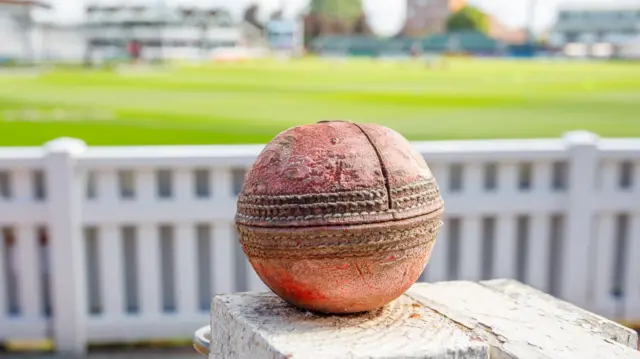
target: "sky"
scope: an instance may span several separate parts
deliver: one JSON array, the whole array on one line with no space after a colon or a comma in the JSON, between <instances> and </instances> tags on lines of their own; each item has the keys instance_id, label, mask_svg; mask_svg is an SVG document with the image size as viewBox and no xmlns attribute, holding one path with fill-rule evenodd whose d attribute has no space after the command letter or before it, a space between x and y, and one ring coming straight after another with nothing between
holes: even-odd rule
<instances>
[{"instance_id":1,"label":"sky","mask_svg":"<svg viewBox=\"0 0 640 359\"><path fill-rule=\"evenodd\" d=\"M229 9L234 15L239 16L247 5L252 2L257 2L261 7L261 14L264 18L281 4L285 4L286 14L291 15L297 13L308 4L309 0L47 0L54 6L54 10L38 14L38 18L59 22L81 22L83 18L83 10L85 5L90 3L107 4L153 4L163 1L168 5L192 5L205 7L223 6ZM529 1L536 1L534 23L534 30L538 32L543 31L554 24L557 9L559 5L568 3L601 4L608 4L612 5L633 3L638 4L640 0L467 0L471 4L477 6L495 16L507 26L516 27L526 26L528 18ZM384 36L397 32L403 24L406 12L406 0L363 0L370 22L376 33Z\"/></svg>"}]
</instances>

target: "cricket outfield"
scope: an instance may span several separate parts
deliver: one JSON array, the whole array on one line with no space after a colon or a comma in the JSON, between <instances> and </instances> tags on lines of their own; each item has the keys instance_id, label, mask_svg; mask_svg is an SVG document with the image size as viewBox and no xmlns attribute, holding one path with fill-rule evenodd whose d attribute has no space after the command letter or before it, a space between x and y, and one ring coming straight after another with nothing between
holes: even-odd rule
<instances>
[{"instance_id":1,"label":"cricket outfield","mask_svg":"<svg viewBox=\"0 0 640 359\"><path fill-rule=\"evenodd\" d=\"M334 60L303 59L290 61L265 60L237 63L174 66L157 70L59 69L35 75L0 74L0 146L38 145L60 136L81 138L91 145L259 143L266 143L277 133L289 127L325 119L342 119L383 124L394 128L411 140L556 137L567 131L579 129L589 130L606 137L640 137L640 64L554 61L529 61L449 59L442 67L428 68L424 63L382 61L359 59L342 61Z\"/></svg>"}]
</instances>

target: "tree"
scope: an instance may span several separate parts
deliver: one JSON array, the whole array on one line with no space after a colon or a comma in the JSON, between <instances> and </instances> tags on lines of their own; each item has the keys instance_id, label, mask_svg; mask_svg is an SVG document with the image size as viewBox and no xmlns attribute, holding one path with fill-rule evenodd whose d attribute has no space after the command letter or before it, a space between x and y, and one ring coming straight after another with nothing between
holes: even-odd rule
<instances>
[{"instance_id":1,"label":"tree","mask_svg":"<svg viewBox=\"0 0 640 359\"><path fill-rule=\"evenodd\" d=\"M368 20L365 13L363 11L360 16L356 19L356 21L354 25L353 32L354 34L363 35L372 35L373 33L371 28L368 23Z\"/></svg>"},{"instance_id":2,"label":"tree","mask_svg":"<svg viewBox=\"0 0 640 359\"><path fill-rule=\"evenodd\" d=\"M339 19L335 19L329 23L330 29L330 33L336 35L348 35L349 33L349 25L344 21Z\"/></svg>"},{"instance_id":3,"label":"tree","mask_svg":"<svg viewBox=\"0 0 640 359\"><path fill-rule=\"evenodd\" d=\"M309 46L314 39L318 37L322 34L322 28L323 22L319 15L312 13L304 16L304 42L306 46Z\"/></svg>"},{"instance_id":4,"label":"tree","mask_svg":"<svg viewBox=\"0 0 640 359\"><path fill-rule=\"evenodd\" d=\"M487 34L490 26L490 21L488 16L477 8L470 6L465 6L450 16L447 21L447 31L453 32L469 30L476 31Z\"/></svg>"},{"instance_id":5,"label":"tree","mask_svg":"<svg viewBox=\"0 0 640 359\"><path fill-rule=\"evenodd\" d=\"M270 20L281 20L284 18L283 9L279 9L275 11L270 15Z\"/></svg>"},{"instance_id":6,"label":"tree","mask_svg":"<svg viewBox=\"0 0 640 359\"><path fill-rule=\"evenodd\" d=\"M363 11L362 0L311 0L310 7L310 13L318 14L328 19L334 20L338 19L350 24L354 22Z\"/></svg>"},{"instance_id":7,"label":"tree","mask_svg":"<svg viewBox=\"0 0 640 359\"><path fill-rule=\"evenodd\" d=\"M308 13L304 16L305 32L305 44L310 44L315 38L326 35L349 35L353 34L364 35L371 35L373 32L370 26L362 5L362 0L311 0L306 11Z\"/></svg>"},{"instance_id":8,"label":"tree","mask_svg":"<svg viewBox=\"0 0 640 359\"><path fill-rule=\"evenodd\" d=\"M261 30L265 29L264 28L263 24L259 21L258 16L259 8L257 4L256 3L252 3L245 9L243 17L244 21L245 21L253 25L257 28Z\"/></svg>"}]
</instances>

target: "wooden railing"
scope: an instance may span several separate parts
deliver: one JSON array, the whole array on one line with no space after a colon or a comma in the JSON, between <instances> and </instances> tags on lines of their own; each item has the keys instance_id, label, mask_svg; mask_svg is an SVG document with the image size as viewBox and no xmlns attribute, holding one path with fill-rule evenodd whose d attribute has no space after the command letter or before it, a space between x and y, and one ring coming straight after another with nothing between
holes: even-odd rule
<instances>
[{"instance_id":1,"label":"wooden railing","mask_svg":"<svg viewBox=\"0 0 640 359\"><path fill-rule=\"evenodd\" d=\"M40 148L0 148L0 340L51 338L59 350L83 351L88 343L119 342L180 337L190 338L194 330L207 323L211 294L266 289L241 252L233 226L236 200L244 175L263 146L88 147L76 139L57 139ZM446 209L443 229L421 281L472 280L513 278L610 319L627 322L640 322L640 151L640 139L601 139L589 133L573 132L558 139L415 142L415 146L426 159L442 191Z\"/></svg>"}]
</instances>

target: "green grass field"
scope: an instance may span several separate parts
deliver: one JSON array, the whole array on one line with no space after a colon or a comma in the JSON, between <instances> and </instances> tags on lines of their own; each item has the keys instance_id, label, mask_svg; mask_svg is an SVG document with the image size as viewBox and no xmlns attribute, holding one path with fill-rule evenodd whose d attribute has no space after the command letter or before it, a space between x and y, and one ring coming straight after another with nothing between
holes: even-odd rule
<instances>
[{"instance_id":1,"label":"green grass field","mask_svg":"<svg viewBox=\"0 0 640 359\"><path fill-rule=\"evenodd\" d=\"M412 140L447 139L556 137L569 130L586 129L608 137L640 137L640 63L585 63L482 60L449 60L443 69L430 69L420 63L380 62L369 60L352 60L345 62L306 59L289 62L266 61L198 66L177 66L158 71L57 70L35 77L0 72L0 145L38 145L60 136L81 138L91 145L158 144L265 143L285 128L326 119L343 119L384 124L397 130Z\"/></svg>"}]
</instances>

